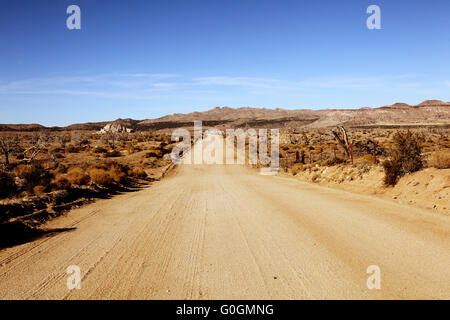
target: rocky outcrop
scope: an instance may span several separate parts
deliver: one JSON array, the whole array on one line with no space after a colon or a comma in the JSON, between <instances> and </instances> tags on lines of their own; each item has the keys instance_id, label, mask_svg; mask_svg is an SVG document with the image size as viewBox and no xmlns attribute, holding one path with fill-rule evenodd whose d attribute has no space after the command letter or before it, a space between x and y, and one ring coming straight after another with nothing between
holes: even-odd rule
<instances>
[{"instance_id":1,"label":"rocky outcrop","mask_svg":"<svg viewBox=\"0 0 450 320\"><path fill-rule=\"evenodd\" d=\"M126 127L126 126L119 122L113 122L108 124L97 133L103 134L108 133L129 133L133 132L133 129L131 128Z\"/></svg>"}]
</instances>

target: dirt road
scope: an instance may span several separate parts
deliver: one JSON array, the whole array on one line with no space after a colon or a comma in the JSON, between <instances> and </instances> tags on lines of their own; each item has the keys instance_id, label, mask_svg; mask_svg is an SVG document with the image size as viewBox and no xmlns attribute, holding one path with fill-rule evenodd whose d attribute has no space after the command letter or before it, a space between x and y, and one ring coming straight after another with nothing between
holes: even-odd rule
<instances>
[{"instance_id":1,"label":"dirt road","mask_svg":"<svg viewBox=\"0 0 450 320\"><path fill-rule=\"evenodd\" d=\"M0 299L266 299L363 298L450 298L450 222L448 217L370 197L333 190L280 177L262 176L255 170L235 165L218 165L204 166L182 165L164 180L145 190L121 195L109 200L103 200L76 210L49 223L46 228L75 228L70 231L56 233L29 243L0 251ZM68 291L66 268L71 265L80 266L82 275L81 289ZM381 290L371 290L366 287L367 267L375 264L381 269Z\"/></svg>"}]
</instances>

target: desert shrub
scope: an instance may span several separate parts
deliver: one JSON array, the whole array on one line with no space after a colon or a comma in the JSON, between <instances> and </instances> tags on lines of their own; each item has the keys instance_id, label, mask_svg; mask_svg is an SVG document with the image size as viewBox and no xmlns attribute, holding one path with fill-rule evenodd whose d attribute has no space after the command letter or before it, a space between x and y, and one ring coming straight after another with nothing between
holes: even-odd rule
<instances>
[{"instance_id":1,"label":"desert shrub","mask_svg":"<svg viewBox=\"0 0 450 320\"><path fill-rule=\"evenodd\" d=\"M61 175L57 175L53 181L52 184L52 189L55 190L68 190L71 188L71 184L70 182L65 176Z\"/></svg>"},{"instance_id":2,"label":"desert shrub","mask_svg":"<svg viewBox=\"0 0 450 320\"><path fill-rule=\"evenodd\" d=\"M67 179L68 179L70 183L81 186L83 185L87 185L88 184L90 179L88 174L86 174L84 170L82 168L76 167L71 167L67 172Z\"/></svg>"},{"instance_id":3,"label":"desert shrub","mask_svg":"<svg viewBox=\"0 0 450 320\"><path fill-rule=\"evenodd\" d=\"M389 154L391 156L383 164L385 175L384 181L386 185L395 185L401 176L417 171L423 168L423 165L421 151L421 147L419 143L419 137L410 131L405 132L398 132L394 134L392 143L394 144Z\"/></svg>"},{"instance_id":4,"label":"desert shrub","mask_svg":"<svg viewBox=\"0 0 450 320\"><path fill-rule=\"evenodd\" d=\"M107 157L117 157L121 156L121 152L117 150L114 150L104 153L104 156Z\"/></svg>"},{"instance_id":5,"label":"desert shrub","mask_svg":"<svg viewBox=\"0 0 450 320\"><path fill-rule=\"evenodd\" d=\"M33 193L36 195L41 195L45 193L46 191L46 187L41 185L40 185L33 187Z\"/></svg>"},{"instance_id":6,"label":"desert shrub","mask_svg":"<svg viewBox=\"0 0 450 320\"><path fill-rule=\"evenodd\" d=\"M441 151L436 151L431 154L428 160L428 165L439 169L449 169L450 167L450 150L443 150Z\"/></svg>"},{"instance_id":7,"label":"desert shrub","mask_svg":"<svg viewBox=\"0 0 450 320\"><path fill-rule=\"evenodd\" d=\"M0 198L3 198L8 197L12 195L16 192L16 185L14 179L14 177L8 172L7 171L0 168Z\"/></svg>"},{"instance_id":8,"label":"desert shrub","mask_svg":"<svg viewBox=\"0 0 450 320\"><path fill-rule=\"evenodd\" d=\"M135 168L129 171L128 174L130 176L138 178L143 178L147 177L147 175L145 171L140 167L135 167Z\"/></svg>"},{"instance_id":9,"label":"desert shrub","mask_svg":"<svg viewBox=\"0 0 450 320\"><path fill-rule=\"evenodd\" d=\"M94 148L93 151L95 153L106 153L109 151L105 148L100 146L98 146Z\"/></svg>"},{"instance_id":10,"label":"desert shrub","mask_svg":"<svg viewBox=\"0 0 450 320\"><path fill-rule=\"evenodd\" d=\"M19 178L24 180L24 184L25 189L29 191L33 191L34 186L41 185L48 185L51 181L53 177L53 174L46 170L39 164L24 164L17 166L14 170L15 173Z\"/></svg>"},{"instance_id":11,"label":"desert shrub","mask_svg":"<svg viewBox=\"0 0 450 320\"><path fill-rule=\"evenodd\" d=\"M55 155L53 156L59 155L60 151L61 152L63 151L57 146L55 147L50 147L48 150L48 154L51 155Z\"/></svg>"},{"instance_id":12,"label":"desert shrub","mask_svg":"<svg viewBox=\"0 0 450 320\"><path fill-rule=\"evenodd\" d=\"M300 172L304 171L304 165L300 163L297 163L292 166L291 171L292 175L296 175Z\"/></svg>"},{"instance_id":13,"label":"desert shrub","mask_svg":"<svg viewBox=\"0 0 450 320\"><path fill-rule=\"evenodd\" d=\"M112 164L109 169L109 173L113 180L117 183L125 184L129 181L128 180L127 174L128 170L124 169L125 168L121 166L116 164Z\"/></svg>"},{"instance_id":14,"label":"desert shrub","mask_svg":"<svg viewBox=\"0 0 450 320\"><path fill-rule=\"evenodd\" d=\"M373 164L374 162L374 156L370 154L367 154L365 155L360 158L359 157L359 162L363 164ZM377 160L378 162L378 159Z\"/></svg>"},{"instance_id":15,"label":"desert shrub","mask_svg":"<svg viewBox=\"0 0 450 320\"><path fill-rule=\"evenodd\" d=\"M343 163L347 162L345 161L347 160L338 157L334 157L332 158L327 160L326 163L327 166L332 166L337 165Z\"/></svg>"},{"instance_id":16,"label":"desert shrub","mask_svg":"<svg viewBox=\"0 0 450 320\"><path fill-rule=\"evenodd\" d=\"M110 186L112 185L114 181L109 172L103 169L93 168L92 167L89 171L89 175L92 182L100 186Z\"/></svg>"},{"instance_id":17,"label":"desert shrub","mask_svg":"<svg viewBox=\"0 0 450 320\"><path fill-rule=\"evenodd\" d=\"M154 157L159 158L161 158L163 154L162 155L162 151L158 149L153 149L155 150L152 150L146 153L145 157L148 158Z\"/></svg>"},{"instance_id":18,"label":"desert shrub","mask_svg":"<svg viewBox=\"0 0 450 320\"><path fill-rule=\"evenodd\" d=\"M67 144L65 148L65 152L68 153L76 153L80 151L79 148L78 148L71 144Z\"/></svg>"},{"instance_id":19,"label":"desert shrub","mask_svg":"<svg viewBox=\"0 0 450 320\"><path fill-rule=\"evenodd\" d=\"M394 185L397 183L398 179L400 176L401 169L401 165L398 161L386 160L383 163L384 170L385 172L384 183L387 185Z\"/></svg>"},{"instance_id":20,"label":"desert shrub","mask_svg":"<svg viewBox=\"0 0 450 320\"><path fill-rule=\"evenodd\" d=\"M139 146L135 146L135 145L130 144L128 145L127 146L127 150L128 154L131 154L141 151L141 148Z\"/></svg>"}]
</instances>

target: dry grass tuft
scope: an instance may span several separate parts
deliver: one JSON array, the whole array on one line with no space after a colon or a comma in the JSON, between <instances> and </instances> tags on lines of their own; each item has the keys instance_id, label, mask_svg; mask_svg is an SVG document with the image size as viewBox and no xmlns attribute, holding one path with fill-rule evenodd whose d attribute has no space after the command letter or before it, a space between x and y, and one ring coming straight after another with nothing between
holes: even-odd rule
<instances>
[{"instance_id":1,"label":"dry grass tuft","mask_svg":"<svg viewBox=\"0 0 450 320\"><path fill-rule=\"evenodd\" d=\"M54 181L53 179L52 188L54 190L70 190L72 186L69 180L63 175L58 174L57 176L56 174Z\"/></svg>"},{"instance_id":2,"label":"dry grass tuft","mask_svg":"<svg viewBox=\"0 0 450 320\"><path fill-rule=\"evenodd\" d=\"M445 149L447 150L437 151L433 152L430 156L428 160L428 165L432 167L434 167L438 169L449 169L450 167L450 149Z\"/></svg>"},{"instance_id":3,"label":"dry grass tuft","mask_svg":"<svg viewBox=\"0 0 450 320\"><path fill-rule=\"evenodd\" d=\"M70 183L81 186L86 185L89 183L90 179L89 175L81 168L77 167L73 167L68 170L67 175L67 179L68 179Z\"/></svg>"},{"instance_id":4,"label":"dry grass tuft","mask_svg":"<svg viewBox=\"0 0 450 320\"><path fill-rule=\"evenodd\" d=\"M297 163L292 166L291 171L292 175L296 176L299 172L303 172L304 170L304 165L300 163Z\"/></svg>"},{"instance_id":5,"label":"dry grass tuft","mask_svg":"<svg viewBox=\"0 0 450 320\"><path fill-rule=\"evenodd\" d=\"M135 168L129 171L128 174L130 176L137 178L145 178L147 177L147 173L140 167L135 167Z\"/></svg>"},{"instance_id":6,"label":"dry grass tuft","mask_svg":"<svg viewBox=\"0 0 450 320\"><path fill-rule=\"evenodd\" d=\"M109 172L103 169L95 168L90 168L88 171L91 181L96 184L103 187L110 186L112 185L114 181Z\"/></svg>"}]
</instances>

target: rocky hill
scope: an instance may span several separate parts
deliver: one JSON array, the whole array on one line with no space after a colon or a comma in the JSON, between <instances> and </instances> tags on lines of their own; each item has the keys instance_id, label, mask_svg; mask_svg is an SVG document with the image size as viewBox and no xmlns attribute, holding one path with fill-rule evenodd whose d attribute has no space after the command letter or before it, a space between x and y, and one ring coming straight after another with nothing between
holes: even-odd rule
<instances>
[{"instance_id":1,"label":"rocky hill","mask_svg":"<svg viewBox=\"0 0 450 320\"><path fill-rule=\"evenodd\" d=\"M450 103L437 100L428 100L414 106L404 103L396 103L392 105L378 108L340 109L330 109L314 110L306 109L296 110L257 108L244 107L240 108L219 107L203 112L194 112L186 114L178 113L155 119L138 120L128 119L118 119L112 122L104 122L76 124L65 127L45 127L38 124L26 124L22 125L10 124L0 124L0 131L38 131L47 130L54 131L79 130L100 131L105 132L111 130L121 132L170 129L181 127L191 127L194 121L202 121L204 127L228 128L226 127L241 128L251 127L255 128L262 127L295 128L302 127L317 128L341 125L352 127L373 126L450 126Z\"/></svg>"}]
</instances>

